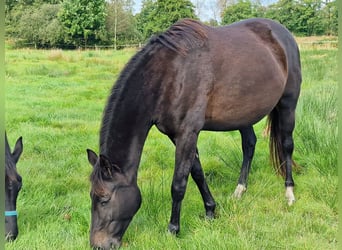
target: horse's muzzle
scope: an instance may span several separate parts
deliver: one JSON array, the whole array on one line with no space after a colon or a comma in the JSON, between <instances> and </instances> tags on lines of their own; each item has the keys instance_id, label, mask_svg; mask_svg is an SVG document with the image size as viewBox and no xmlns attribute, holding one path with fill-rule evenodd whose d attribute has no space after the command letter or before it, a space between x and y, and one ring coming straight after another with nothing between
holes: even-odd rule
<instances>
[{"instance_id":1,"label":"horse's muzzle","mask_svg":"<svg viewBox=\"0 0 342 250\"><path fill-rule=\"evenodd\" d=\"M91 241L90 243L92 248L95 250L95 249L100 250L107 250L116 249L120 248L121 244L121 239L119 238L113 237L109 237L101 232L97 232L99 233L95 233L93 237L92 236Z\"/></svg>"},{"instance_id":2,"label":"horse's muzzle","mask_svg":"<svg viewBox=\"0 0 342 250\"><path fill-rule=\"evenodd\" d=\"M6 215L5 218L5 240L8 241L13 241L17 238L18 234L17 216L10 216Z\"/></svg>"}]
</instances>

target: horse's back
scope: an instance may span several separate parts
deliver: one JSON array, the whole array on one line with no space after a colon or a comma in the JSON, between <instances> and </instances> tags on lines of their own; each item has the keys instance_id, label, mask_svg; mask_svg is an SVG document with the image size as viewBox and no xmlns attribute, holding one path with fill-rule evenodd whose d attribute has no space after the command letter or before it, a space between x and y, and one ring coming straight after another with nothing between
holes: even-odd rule
<instances>
[{"instance_id":1,"label":"horse's back","mask_svg":"<svg viewBox=\"0 0 342 250\"><path fill-rule=\"evenodd\" d=\"M158 121L175 121L167 127L182 126L182 122L189 122L198 129L211 130L234 130L254 124L270 113L277 104L288 87L288 78L295 78L290 71L295 71L298 67L299 56L297 46L290 32L283 26L273 21L266 19L248 19L231 25L218 27L202 26L201 30L204 34L200 39L206 39L205 43L200 43L202 47L193 48L184 55L180 54L169 60L168 65L171 76L163 81L162 87L167 90L160 101L169 112L163 114ZM173 96L172 101L169 96Z\"/></svg>"}]
</instances>

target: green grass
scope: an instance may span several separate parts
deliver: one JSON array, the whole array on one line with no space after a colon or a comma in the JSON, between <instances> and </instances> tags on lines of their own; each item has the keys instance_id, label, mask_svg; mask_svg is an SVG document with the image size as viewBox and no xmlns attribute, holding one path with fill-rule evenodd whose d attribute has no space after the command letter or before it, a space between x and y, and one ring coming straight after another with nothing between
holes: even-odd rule
<instances>
[{"instance_id":1,"label":"green grass","mask_svg":"<svg viewBox=\"0 0 342 250\"><path fill-rule=\"evenodd\" d=\"M261 136L265 125L264 120L255 126L258 141L249 181L248 191L240 201L231 198L237 182L242 157L239 132L216 133L204 132L200 134L199 149L202 163L211 190L218 204L216 220L204 219L204 210L200 195L193 181L189 182L181 213L181 234L177 237L170 235L166 230L170 214L171 202L170 190L174 160L174 148L171 142L154 128L150 131L141 160L138 182L142 192L143 205L134 218L123 239L123 249L319 249L337 249L338 214L337 208L337 74L336 50L302 50L303 87L297 110L297 123L294 136L295 142L294 158L301 166L294 172L296 203L291 207L287 206L284 196L284 181L274 174L269 162L268 139ZM108 94L117 76L134 51L82 51L6 50L6 127L11 147L18 137L23 135L24 151L18 165L18 170L23 178L23 188L18 198L19 224L20 235L15 242L5 244L6 249L89 249L90 200L89 196L91 167L87 161L86 148L97 149L98 135L102 113Z\"/></svg>"}]
</instances>

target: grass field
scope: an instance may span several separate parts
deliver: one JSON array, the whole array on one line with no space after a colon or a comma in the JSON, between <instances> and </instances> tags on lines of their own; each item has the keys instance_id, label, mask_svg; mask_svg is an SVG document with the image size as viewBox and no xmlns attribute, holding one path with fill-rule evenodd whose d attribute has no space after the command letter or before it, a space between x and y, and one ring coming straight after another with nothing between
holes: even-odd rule
<instances>
[{"instance_id":1,"label":"grass field","mask_svg":"<svg viewBox=\"0 0 342 250\"><path fill-rule=\"evenodd\" d=\"M166 230L170 214L171 204L170 188L173 170L174 148L170 141L154 128L150 131L141 160L138 182L142 192L143 205L134 218L123 239L123 249L318 249L337 249L338 214L337 199L337 49L307 49L301 51L303 78L302 93L298 104L296 129L294 134L295 146L294 158L300 166L294 173L296 202L293 207L288 207L284 197L284 181L274 174L269 162L268 139L262 136L265 119L255 126L258 141L249 181L248 191L240 201L230 198L237 182L242 157L239 132L220 133L204 132L200 134L199 147L202 163L210 188L218 204L216 219L212 221L204 220L204 210L200 195L193 181L189 182L181 213L181 234L177 237L170 235ZM23 178L23 188L19 196L17 207L19 214L19 236L16 241L5 245L6 249L38 249L89 249L90 200L89 195L90 187L89 176L91 169L86 156L86 148L98 149L98 133L103 109L109 91L123 66L135 51L104 51L16 50L6 49L6 127L11 147L19 136L23 136L24 152L18 164L18 170Z\"/></svg>"}]
</instances>

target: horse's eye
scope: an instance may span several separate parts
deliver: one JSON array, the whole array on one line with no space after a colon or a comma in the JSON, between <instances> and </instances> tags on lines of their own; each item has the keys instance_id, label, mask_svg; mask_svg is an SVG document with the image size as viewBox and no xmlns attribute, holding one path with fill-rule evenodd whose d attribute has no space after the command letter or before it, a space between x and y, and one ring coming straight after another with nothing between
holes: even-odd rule
<instances>
[{"instance_id":1,"label":"horse's eye","mask_svg":"<svg viewBox=\"0 0 342 250\"><path fill-rule=\"evenodd\" d=\"M110 197L102 197L101 196L100 201L101 206L105 206L110 200Z\"/></svg>"}]
</instances>

